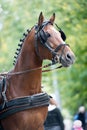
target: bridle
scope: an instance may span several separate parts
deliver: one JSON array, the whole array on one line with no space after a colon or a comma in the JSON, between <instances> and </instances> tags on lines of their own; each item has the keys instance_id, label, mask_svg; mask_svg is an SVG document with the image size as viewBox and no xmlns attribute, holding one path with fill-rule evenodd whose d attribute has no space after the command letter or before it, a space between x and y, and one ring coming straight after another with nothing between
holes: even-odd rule
<instances>
[{"instance_id":1,"label":"bridle","mask_svg":"<svg viewBox=\"0 0 87 130\"><path fill-rule=\"evenodd\" d=\"M36 52L37 54L40 58L41 60L41 58L38 47L38 40L39 40L41 44L51 52L52 56L52 64L60 63L61 59L62 56L64 52L65 46L70 46L64 42L65 43L62 43L59 45L54 49L51 47L47 39L50 37L50 34L44 31L44 27L48 25L49 24L54 25L49 21L45 21L45 23L44 21L40 27L37 26L39 25L36 25L35 30L36 30L35 37L36 38L35 41L36 41L35 46ZM65 42L66 37L64 33L61 29L61 28L58 27L57 24L55 24L56 26L59 30L59 31L63 37L61 37L65 39L63 39ZM58 51L62 48L62 52L60 56L58 55ZM58 62L56 57L56 56L60 58L57 58L59 59Z\"/></svg>"},{"instance_id":2,"label":"bridle","mask_svg":"<svg viewBox=\"0 0 87 130\"><path fill-rule=\"evenodd\" d=\"M47 40L50 35L50 34L46 32L43 30L45 26L47 26L49 24L53 25L50 21L47 21L43 22L43 23L39 28L38 25L35 25L35 39L36 43L35 41L35 47L36 53L41 59L38 47L38 40L40 40L40 43L49 50L52 55L52 63L45 65L41 67L30 69L20 71L14 72L8 72L0 73L0 76L10 76L15 75L26 74L26 73L38 70L43 69L56 64L56 63L60 63L61 62L61 58L64 52L65 46L69 46L68 44L62 43L59 45L54 49L52 48ZM57 25L58 24L55 24L62 36L63 35L62 39L63 38L65 39L63 39L65 42L66 37L64 33ZM58 66L58 67L45 70L42 70L42 72L46 72L54 70L62 67L62 65ZM58 51L62 48L62 51L60 56L58 55ZM56 57L57 55L57 57L59 56L58 61Z\"/></svg>"}]
</instances>

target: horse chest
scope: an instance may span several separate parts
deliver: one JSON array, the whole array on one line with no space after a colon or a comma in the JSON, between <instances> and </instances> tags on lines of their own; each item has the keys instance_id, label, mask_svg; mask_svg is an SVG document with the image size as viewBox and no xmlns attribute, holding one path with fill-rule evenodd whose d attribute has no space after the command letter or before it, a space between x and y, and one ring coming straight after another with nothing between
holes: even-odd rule
<instances>
[{"instance_id":1,"label":"horse chest","mask_svg":"<svg viewBox=\"0 0 87 130\"><path fill-rule=\"evenodd\" d=\"M40 108L36 109L38 108L34 109L36 108L29 110L20 112L15 114L11 116L7 119L6 118L6 122L4 119L4 124L3 125L4 127L5 125L4 130L43 130L43 127L44 121L46 117L47 111L47 107L41 107L43 108Z\"/></svg>"}]
</instances>

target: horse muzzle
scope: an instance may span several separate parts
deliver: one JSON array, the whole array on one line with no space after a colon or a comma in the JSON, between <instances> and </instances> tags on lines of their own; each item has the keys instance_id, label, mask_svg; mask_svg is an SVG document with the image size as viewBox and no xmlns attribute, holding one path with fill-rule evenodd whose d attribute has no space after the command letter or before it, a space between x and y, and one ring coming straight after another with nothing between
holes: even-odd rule
<instances>
[{"instance_id":1,"label":"horse muzzle","mask_svg":"<svg viewBox=\"0 0 87 130\"><path fill-rule=\"evenodd\" d=\"M62 55L59 57L59 61L62 65L64 67L68 67L74 63L75 61L75 55L70 53L68 53L64 56L65 55Z\"/></svg>"}]
</instances>

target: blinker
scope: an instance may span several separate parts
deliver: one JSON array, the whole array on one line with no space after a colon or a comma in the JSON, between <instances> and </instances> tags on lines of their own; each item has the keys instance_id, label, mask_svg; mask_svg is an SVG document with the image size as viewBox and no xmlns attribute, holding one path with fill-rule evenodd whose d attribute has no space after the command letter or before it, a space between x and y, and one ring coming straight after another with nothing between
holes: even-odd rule
<instances>
[{"instance_id":1,"label":"blinker","mask_svg":"<svg viewBox=\"0 0 87 130\"><path fill-rule=\"evenodd\" d=\"M39 37L41 41L42 45L43 43L44 45L47 40L49 36L50 38L50 34L48 32L44 32L43 28L39 33Z\"/></svg>"},{"instance_id":2,"label":"blinker","mask_svg":"<svg viewBox=\"0 0 87 130\"><path fill-rule=\"evenodd\" d=\"M66 36L64 32L60 29L59 31L61 34L61 36L64 42L66 40Z\"/></svg>"},{"instance_id":3,"label":"blinker","mask_svg":"<svg viewBox=\"0 0 87 130\"><path fill-rule=\"evenodd\" d=\"M66 35L65 34L57 24L55 22L55 24L58 29L58 30L61 34L61 36L64 42L66 39Z\"/></svg>"}]
</instances>

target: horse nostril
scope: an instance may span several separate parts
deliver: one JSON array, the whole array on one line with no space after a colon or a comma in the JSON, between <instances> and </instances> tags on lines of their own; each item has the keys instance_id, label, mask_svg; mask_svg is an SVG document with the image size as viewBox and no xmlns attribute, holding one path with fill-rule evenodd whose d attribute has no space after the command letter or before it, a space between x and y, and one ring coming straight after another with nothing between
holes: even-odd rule
<instances>
[{"instance_id":1,"label":"horse nostril","mask_svg":"<svg viewBox=\"0 0 87 130\"><path fill-rule=\"evenodd\" d=\"M75 55L71 53L67 53L66 55L66 59L68 63L73 64L75 61Z\"/></svg>"},{"instance_id":2,"label":"horse nostril","mask_svg":"<svg viewBox=\"0 0 87 130\"><path fill-rule=\"evenodd\" d=\"M67 54L67 58L70 59L71 59L71 58L70 54Z\"/></svg>"},{"instance_id":3,"label":"horse nostril","mask_svg":"<svg viewBox=\"0 0 87 130\"><path fill-rule=\"evenodd\" d=\"M72 60L72 56L68 53L67 53L66 58L69 62L70 61Z\"/></svg>"}]
</instances>

